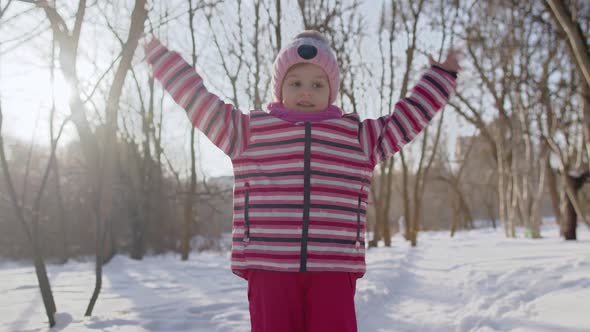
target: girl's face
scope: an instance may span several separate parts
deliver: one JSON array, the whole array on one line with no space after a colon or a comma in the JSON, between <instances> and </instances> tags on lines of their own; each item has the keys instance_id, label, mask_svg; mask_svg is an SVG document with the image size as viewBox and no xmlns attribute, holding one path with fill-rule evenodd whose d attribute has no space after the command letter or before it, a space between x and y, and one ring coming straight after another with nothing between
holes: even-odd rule
<instances>
[{"instance_id":1,"label":"girl's face","mask_svg":"<svg viewBox=\"0 0 590 332\"><path fill-rule=\"evenodd\" d=\"M329 105L330 90L329 81L326 74L319 66L307 63L295 65L288 70L282 85L282 102L284 107L288 109L304 112L317 112L325 110Z\"/></svg>"}]
</instances>

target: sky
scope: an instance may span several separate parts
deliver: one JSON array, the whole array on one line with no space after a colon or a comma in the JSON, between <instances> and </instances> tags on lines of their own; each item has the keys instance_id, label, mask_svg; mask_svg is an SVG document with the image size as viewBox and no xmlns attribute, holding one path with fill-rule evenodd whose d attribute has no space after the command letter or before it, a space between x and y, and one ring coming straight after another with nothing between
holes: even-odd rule
<instances>
[{"instance_id":1,"label":"sky","mask_svg":"<svg viewBox=\"0 0 590 332\"><path fill-rule=\"evenodd\" d=\"M399 235L394 236L391 248L382 247L370 249L367 254L367 273L357 284L355 302L359 331L364 332L464 332L581 332L590 330L590 316L586 310L590 305L590 231L584 225L578 228L579 241L566 242L559 238L557 227L548 221L543 228L543 239L535 240L524 238L520 229L516 239L505 239L503 230L487 228L459 232L451 239L448 232L420 232L418 246L413 248ZM250 331L246 282L229 271L230 256L228 251L205 251L200 253L192 252L189 261L183 262L174 254L145 257L143 261L135 261L119 254L104 269L103 288L91 318L83 316L95 280L93 259L71 261L64 265L47 265L58 311L56 327L49 330L32 264L0 260L0 331L55 332L85 331L124 332L164 331L239 332ZM227 249L229 234L224 242Z\"/></svg>"},{"instance_id":2,"label":"sky","mask_svg":"<svg viewBox=\"0 0 590 332\"><path fill-rule=\"evenodd\" d=\"M52 88L49 71L50 45L51 35L46 31L29 43L13 51L7 52L14 44L0 45L0 95L5 118L3 131L5 135L44 146L48 145L49 130L47 124L51 104ZM173 165L179 170L186 171L190 164L188 153L190 145L190 126L182 110L172 102L170 98L165 98L164 134L163 141L167 155L172 158ZM200 159L199 164L200 173L209 176L231 175L232 171L230 159L212 145L206 137L198 133ZM78 63L78 69L81 77L95 77L99 74L87 62L104 60L114 49L114 45L97 44L96 40L100 34L96 29L83 29L83 39L81 43L82 54L88 61ZM0 28L0 41L12 39L31 30L41 30L46 19L41 11L37 10L28 17L11 21ZM454 139L459 135L473 134L473 129L463 125L457 115L452 110L447 112L445 133L449 139L449 152L454 153ZM70 113L67 105L69 89L57 69L55 79L55 95L58 114L56 126ZM208 88L221 95L232 95L227 85L215 76L217 72L206 71L203 75ZM184 38L175 38L174 27L186 23L176 22L171 25L168 33L171 37L170 47L178 51L188 60L189 55ZM201 43L208 45L207 51L203 50L206 60L215 58L211 37L206 35L201 37ZM74 126L70 124L66 128L61 145L78 138ZM375 17L377 8L367 1L363 7L366 18ZM15 2L8 12L13 14L30 7L30 4ZM369 54L374 47L375 38L369 35L365 47ZM147 66L136 61L133 66L140 72L147 72ZM376 20L367 19L369 33L375 31ZM428 35L424 43L436 43L437 35ZM426 64L426 56L419 55L416 62ZM289 18L292 26L296 26L295 18ZM285 35L294 35L297 31L287 31ZM398 48L401 56L404 51L401 44ZM198 68L207 67L207 64L199 63ZM360 114L364 117L375 117L370 114Z\"/></svg>"}]
</instances>

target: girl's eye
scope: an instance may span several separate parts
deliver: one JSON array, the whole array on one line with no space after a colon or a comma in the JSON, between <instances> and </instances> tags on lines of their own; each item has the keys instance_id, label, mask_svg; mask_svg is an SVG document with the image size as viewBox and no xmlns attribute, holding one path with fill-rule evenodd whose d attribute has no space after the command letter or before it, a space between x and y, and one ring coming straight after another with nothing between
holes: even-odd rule
<instances>
[{"instance_id":1,"label":"girl's eye","mask_svg":"<svg viewBox=\"0 0 590 332\"><path fill-rule=\"evenodd\" d=\"M323 84L321 83L314 83L313 86L315 88L322 88L323 86Z\"/></svg>"},{"instance_id":2,"label":"girl's eye","mask_svg":"<svg viewBox=\"0 0 590 332\"><path fill-rule=\"evenodd\" d=\"M293 83L292 81L290 85L296 87L302 86L300 85L302 84L298 81L294 81Z\"/></svg>"}]
</instances>

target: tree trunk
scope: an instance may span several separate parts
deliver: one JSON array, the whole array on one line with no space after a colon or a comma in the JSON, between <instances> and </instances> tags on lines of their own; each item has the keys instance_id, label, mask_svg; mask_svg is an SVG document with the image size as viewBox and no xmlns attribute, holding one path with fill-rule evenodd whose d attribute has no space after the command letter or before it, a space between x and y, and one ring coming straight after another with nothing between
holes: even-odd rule
<instances>
[{"instance_id":1,"label":"tree trunk","mask_svg":"<svg viewBox=\"0 0 590 332\"><path fill-rule=\"evenodd\" d=\"M402 149L399 153L401 158L402 166L402 177L403 211L403 220L405 228L404 237L407 241L411 241L411 222L412 214L410 206L410 200L408 172L408 166L405 160L405 155Z\"/></svg>"},{"instance_id":2,"label":"tree trunk","mask_svg":"<svg viewBox=\"0 0 590 332\"><path fill-rule=\"evenodd\" d=\"M53 296L52 291L49 280L47 275L45 263L40 251L36 244L34 247L34 260L35 272L38 280L41 293L44 305L49 322L50 327L56 326L55 317L54 317L57 310Z\"/></svg>"},{"instance_id":3,"label":"tree trunk","mask_svg":"<svg viewBox=\"0 0 590 332\"><path fill-rule=\"evenodd\" d=\"M450 236L453 238L458 227L459 221L459 209L457 200L455 195L455 198L452 203L453 217L451 225Z\"/></svg>"},{"instance_id":4,"label":"tree trunk","mask_svg":"<svg viewBox=\"0 0 590 332\"><path fill-rule=\"evenodd\" d=\"M116 254L118 250L118 246L117 239L113 225L114 222L112 213L107 220L105 220L106 227L105 234L105 238L104 247L105 251L103 254L103 259L102 264L104 265L108 264L111 260Z\"/></svg>"},{"instance_id":5,"label":"tree trunk","mask_svg":"<svg viewBox=\"0 0 590 332\"><path fill-rule=\"evenodd\" d=\"M390 158L380 164L380 172L374 177L372 189L375 217L375 227L373 240L370 242L370 246L376 246L380 240L384 240L384 246L391 247L391 233L389 213L390 213L394 162L393 158Z\"/></svg>"},{"instance_id":6,"label":"tree trunk","mask_svg":"<svg viewBox=\"0 0 590 332\"><path fill-rule=\"evenodd\" d=\"M582 93L583 103L583 112L584 128L585 144L586 148L589 171L590 171L590 85L585 85L585 89Z\"/></svg>"},{"instance_id":7,"label":"tree trunk","mask_svg":"<svg viewBox=\"0 0 590 332\"><path fill-rule=\"evenodd\" d=\"M95 215L96 232L97 230L96 239L96 243L95 272L95 287L91 296L91 298L85 312L85 316L91 316L96 302L100 293L102 285L103 248L102 244L103 244L105 239L102 235L104 234L101 228L101 224L100 215Z\"/></svg>"},{"instance_id":8,"label":"tree trunk","mask_svg":"<svg viewBox=\"0 0 590 332\"><path fill-rule=\"evenodd\" d=\"M383 238L385 246L391 247L391 224L390 213L391 209L395 160L393 156L382 162L380 166L381 171L373 182L372 188L374 208L376 214L375 219L375 235L370 245L376 246L379 240ZM380 115L390 114L393 110L394 78L394 71L389 69L389 76L387 76L387 68L391 69L394 64L394 50L393 46L396 32L395 19L392 19L389 28L385 24L386 20L382 19L379 26L378 41L379 53L381 59L379 93L380 106L381 110ZM391 13L387 13L384 3L380 13L382 18L389 14L395 17L396 13L396 5L394 1L391 4ZM387 38L388 51L384 48L384 34ZM376 182L379 184L379 194L375 193Z\"/></svg>"},{"instance_id":9,"label":"tree trunk","mask_svg":"<svg viewBox=\"0 0 590 332\"><path fill-rule=\"evenodd\" d=\"M59 216L58 214L59 221L61 240L61 250L60 257L61 255L60 263L64 264L68 261L69 257L68 242L68 229L67 225L68 215L65 208L62 195L60 181L59 164L58 166L57 158L54 159L53 167L55 179L55 191L57 198L58 202Z\"/></svg>"},{"instance_id":10,"label":"tree trunk","mask_svg":"<svg viewBox=\"0 0 590 332\"><path fill-rule=\"evenodd\" d=\"M128 207L136 212L130 217L133 218L131 233L132 240L130 258L136 260L140 260L143 258L145 251L144 241L145 239L145 230L144 219L146 215L140 212L141 208L137 209L137 208Z\"/></svg>"},{"instance_id":11,"label":"tree trunk","mask_svg":"<svg viewBox=\"0 0 590 332\"><path fill-rule=\"evenodd\" d=\"M556 224L560 224L562 219L560 198L557 182L557 178L555 174L555 170L551 167L549 158L547 158L545 162L546 164L546 170L548 190L550 195L551 203L555 217Z\"/></svg>"},{"instance_id":12,"label":"tree trunk","mask_svg":"<svg viewBox=\"0 0 590 332\"><path fill-rule=\"evenodd\" d=\"M181 244L181 260L185 261L188 260L190 252L190 242L192 235L193 213L193 206L194 198L192 188L193 188L192 184L191 184L185 197L184 206L184 215L182 227Z\"/></svg>"},{"instance_id":13,"label":"tree trunk","mask_svg":"<svg viewBox=\"0 0 590 332\"><path fill-rule=\"evenodd\" d=\"M383 209L382 213L383 233L384 244L387 248L391 246L391 235L390 217L389 219L391 204L392 188L394 168L394 159L392 156L386 163L386 168L387 172L385 182L381 184L385 187L384 197L382 201L383 204L382 209Z\"/></svg>"},{"instance_id":14,"label":"tree trunk","mask_svg":"<svg viewBox=\"0 0 590 332\"><path fill-rule=\"evenodd\" d=\"M181 245L181 260L185 261L188 260L190 251L190 243L193 233L194 209L197 186L196 163L195 138L195 129L193 126L191 129L190 141L191 139L190 148L191 166L190 173L191 175L190 184L185 202L184 219L182 230ZM188 0L189 10L189 26L191 34L192 48L191 59L192 57L192 66L196 67L197 57L194 24L194 13L192 7L192 1Z\"/></svg>"},{"instance_id":15,"label":"tree trunk","mask_svg":"<svg viewBox=\"0 0 590 332\"><path fill-rule=\"evenodd\" d=\"M565 209L564 214L564 219L560 226L561 233L565 240L577 240L577 228L578 210L581 213L580 209L576 208L579 192L588 178L590 178L590 172L586 172L580 175L573 175L561 174L564 182L565 190L571 190L571 195L569 194L564 195L566 203L564 205ZM584 215L579 217L584 218Z\"/></svg>"},{"instance_id":16,"label":"tree trunk","mask_svg":"<svg viewBox=\"0 0 590 332\"><path fill-rule=\"evenodd\" d=\"M369 241L369 247L377 247L379 240L381 240L383 236L382 225L380 219L380 215L379 208L381 205L381 201L383 198L379 196L380 186L384 185L381 179L382 175L378 173L374 173L372 181L371 192L371 197L368 198L373 202L373 213L371 216L367 210L367 221L372 220L374 224L373 233L373 239Z\"/></svg>"},{"instance_id":17,"label":"tree trunk","mask_svg":"<svg viewBox=\"0 0 590 332\"><path fill-rule=\"evenodd\" d=\"M563 216L564 217L560 225L561 233L565 240L577 240L577 235L576 231L577 229L577 215L574 206L569 198L565 194L565 210ZM572 179L568 179L567 181L572 181Z\"/></svg>"},{"instance_id":18,"label":"tree trunk","mask_svg":"<svg viewBox=\"0 0 590 332\"><path fill-rule=\"evenodd\" d=\"M473 216L472 215L471 210L468 205L463 194L459 188L456 189L456 194L458 198L459 206L461 214L465 219L470 228L474 228L473 220Z\"/></svg>"},{"instance_id":19,"label":"tree trunk","mask_svg":"<svg viewBox=\"0 0 590 332\"><path fill-rule=\"evenodd\" d=\"M57 198L59 215L58 215L61 237L61 242L60 263L64 264L67 262L69 254L68 253L66 218L66 214L61 189L59 167L57 158L53 158L53 161L50 166L52 168L55 182L55 193ZM50 79L52 87L51 96L51 106L49 127L50 131L50 138L52 152L56 150L56 143L54 132L54 123L56 110L55 99L55 51L56 41L52 40L50 64Z\"/></svg>"},{"instance_id":20,"label":"tree trunk","mask_svg":"<svg viewBox=\"0 0 590 332\"><path fill-rule=\"evenodd\" d=\"M550 167L548 162L550 158L549 150L549 146L547 144L543 144L541 148L541 157L539 162L540 166L540 169L538 173L539 180L537 190L533 198L533 201L531 209L532 216L531 217L531 236L533 239L537 239L541 238L541 227L542 221L540 207L542 203L543 195L545 191L545 180L547 177L547 168Z\"/></svg>"}]
</instances>

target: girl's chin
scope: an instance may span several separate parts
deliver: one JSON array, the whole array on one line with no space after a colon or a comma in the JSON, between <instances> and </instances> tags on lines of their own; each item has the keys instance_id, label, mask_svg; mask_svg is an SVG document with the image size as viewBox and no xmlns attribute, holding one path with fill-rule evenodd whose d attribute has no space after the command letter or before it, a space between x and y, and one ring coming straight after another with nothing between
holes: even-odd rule
<instances>
[{"instance_id":1,"label":"girl's chin","mask_svg":"<svg viewBox=\"0 0 590 332\"><path fill-rule=\"evenodd\" d=\"M307 107L296 105L295 105L293 109L297 111L310 113L322 111L323 110L316 106L311 107Z\"/></svg>"},{"instance_id":2,"label":"girl's chin","mask_svg":"<svg viewBox=\"0 0 590 332\"><path fill-rule=\"evenodd\" d=\"M303 108L298 108L295 110L302 112L307 112L309 113L318 112L321 110L317 109Z\"/></svg>"},{"instance_id":3,"label":"girl's chin","mask_svg":"<svg viewBox=\"0 0 590 332\"><path fill-rule=\"evenodd\" d=\"M289 109L293 111L309 113L320 112L324 110L319 107L315 106L308 107L297 105L292 105L290 106L283 103L283 107L287 109Z\"/></svg>"}]
</instances>

